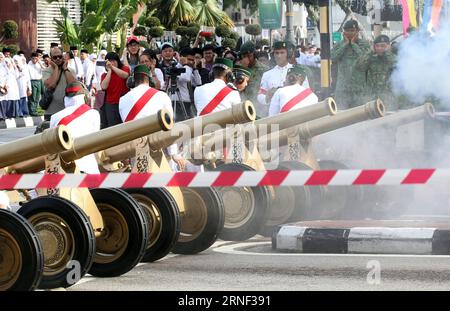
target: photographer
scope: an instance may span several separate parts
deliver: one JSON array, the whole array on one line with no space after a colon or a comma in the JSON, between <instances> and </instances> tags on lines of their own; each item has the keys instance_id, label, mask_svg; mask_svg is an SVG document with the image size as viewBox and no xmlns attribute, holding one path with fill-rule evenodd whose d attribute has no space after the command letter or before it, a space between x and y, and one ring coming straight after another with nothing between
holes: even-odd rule
<instances>
[{"instance_id":1,"label":"photographer","mask_svg":"<svg viewBox=\"0 0 450 311\"><path fill-rule=\"evenodd\" d=\"M165 84L168 85L168 77L166 73L167 68L171 67L173 62L176 61L174 57L175 53L175 51L172 44L168 42L164 43L163 43L160 50L161 50L161 55L162 59L160 63L159 62L159 67L163 73L164 77Z\"/></svg>"},{"instance_id":2,"label":"photographer","mask_svg":"<svg viewBox=\"0 0 450 311\"><path fill-rule=\"evenodd\" d=\"M169 80L171 84L169 88L172 86L180 91L175 93L174 96L176 103L175 105L176 111L175 110L176 121L182 121L196 116L195 106L193 104L193 88L201 85L201 78L198 70L194 68L195 62L195 54L192 48L184 48L180 53L180 63L175 64L175 66L168 70ZM172 94L170 88L168 93Z\"/></svg>"},{"instance_id":3,"label":"photographer","mask_svg":"<svg viewBox=\"0 0 450 311\"><path fill-rule=\"evenodd\" d=\"M67 56L63 56L63 52L61 48L57 47L53 47L50 52L49 67L44 69L42 72L45 89L54 90L52 99L49 105L45 110L44 116L45 120L49 121L52 114L60 111L65 108L64 103L65 89L68 84L76 81L75 71L68 67L69 59Z\"/></svg>"}]
</instances>

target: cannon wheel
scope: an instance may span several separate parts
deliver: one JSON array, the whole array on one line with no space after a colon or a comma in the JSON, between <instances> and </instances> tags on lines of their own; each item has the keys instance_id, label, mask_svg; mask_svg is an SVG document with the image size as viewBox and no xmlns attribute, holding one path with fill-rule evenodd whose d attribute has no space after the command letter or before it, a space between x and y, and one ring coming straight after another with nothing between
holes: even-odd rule
<instances>
[{"instance_id":1,"label":"cannon wheel","mask_svg":"<svg viewBox=\"0 0 450 311\"><path fill-rule=\"evenodd\" d=\"M360 186L333 186L331 187L325 187L325 194L319 205L320 215L317 217L324 219L360 219L364 218L365 211L363 202L364 188ZM349 169L346 165L340 162L332 160L321 160L318 162L321 170L326 170Z\"/></svg>"},{"instance_id":2,"label":"cannon wheel","mask_svg":"<svg viewBox=\"0 0 450 311\"><path fill-rule=\"evenodd\" d=\"M282 187L274 187L275 193L275 197L271 205L270 214L260 234L264 236L272 236L273 228L278 225L303 220L311 216L311 212L313 205L317 198L320 198L321 193L321 189L315 187L286 186ZM277 170L312 170L312 168L305 163L294 161L284 161L279 164Z\"/></svg>"},{"instance_id":3,"label":"cannon wheel","mask_svg":"<svg viewBox=\"0 0 450 311\"><path fill-rule=\"evenodd\" d=\"M271 200L269 192L266 187L220 187L215 189L221 194L225 209L225 221L223 230L219 236L222 240L231 241L244 241L254 236L260 231L266 220ZM229 163L218 166L215 171L249 171L254 169L244 164Z\"/></svg>"},{"instance_id":4,"label":"cannon wheel","mask_svg":"<svg viewBox=\"0 0 450 311\"><path fill-rule=\"evenodd\" d=\"M83 277L87 272L92 264L95 251L95 238L92 226L86 214L75 204L63 198L52 196L44 196L33 199L26 203L19 209L18 213L27 219L37 232L44 250L44 270L43 277L38 287L44 289L62 287L69 287L73 285Z\"/></svg>"},{"instance_id":5,"label":"cannon wheel","mask_svg":"<svg viewBox=\"0 0 450 311\"><path fill-rule=\"evenodd\" d=\"M181 188L185 202L186 212L182 219L182 224L180 236L172 251L173 253L182 254L195 254L203 251L209 248L217 239L224 226L224 204L220 195L214 188Z\"/></svg>"},{"instance_id":6,"label":"cannon wheel","mask_svg":"<svg viewBox=\"0 0 450 311\"><path fill-rule=\"evenodd\" d=\"M167 189L161 188L138 188L125 190L141 205L150 224L149 231L149 240L146 248L144 257L142 259L143 262L153 262L166 256L172 249L179 237L181 226L181 218L176 201Z\"/></svg>"},{"instance_id":7,"label":"cannon wheel","mask_svg":"<svg viewBox=\"0 0 450 311\"><path fill-rule=\"evenodd\" d=\"M148 230L149 225L141 206L127 193L119 189L91 189L90 192L103 218L105 228L104 233L96 239L96 253L94 257L94 262L89 272L91 275L102 277L113 277L122 275L126 273L136 266L141 260L145 253L145 248L148 242Z\"/></svg>"},{"instance_id":8,"label":"cannon wheel","mask_svg":"<svg viewBox=\"0 0 450 311\"><path fill-rule=\"evenodd\" d=\"M44 268L44 258L42 246L37 234L29 223L21 216L6 210L0 209L0 223L2 224L0 230L0 291L10 290L13 291L26 291L36 289L41 279Z\"/></svg>"}]
</instances>

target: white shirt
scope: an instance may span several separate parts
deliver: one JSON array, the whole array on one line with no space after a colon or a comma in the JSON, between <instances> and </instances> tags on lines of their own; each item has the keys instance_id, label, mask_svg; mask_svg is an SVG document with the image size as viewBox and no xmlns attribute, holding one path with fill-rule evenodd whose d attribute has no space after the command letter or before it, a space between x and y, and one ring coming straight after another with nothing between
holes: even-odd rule
<instances>
[{"instance_id":1,"label":"white shirt","mask_svg":"<svg viewBox=\"0 0 450 311\"><path fill-rule=\"evenodd\" d=\"M257 98L259 103L262 105L267 105L266 100L266 92L273 88L283 87L286 77L288 69L292 68L294 66L289 63L285 67L276 66L270 70L264 73L261 80L260 91Z\"/></svg>"},{"instance_id":2,"label":"white shirt","mask_svg":"<svg viewBox=\"0 0 450 311\"><path fill-rule=\"evenodd\" d=\"M105 67L103 66L97 66L96 64L95 68L96 84L98 90L101 90L101 78L103 74L107 72Z\"/></svg>"},{"instance_id":3,"label":"white shirt","mask_svg":"<svg viewBox=\"0 0 450 311\"><path fill-rule=\"evenodd\" d=\"M223 80L219 79L216 79L212 82L196 88L194 92L194 100L197 111L199 116L202 111L223 88L227 86ZM241 99L238 91L233 90L220 102L212 112L212 113L230 108L232 105L241 103Z\"/></svg>"},{"instance_id":4,"label":"white shirt","mask_svg":"<svg viewBox=\"0 0 450 311\"><path fill-rule=\"evenodd\" d=\"M177 100L185 102L191 102L190 94L189 91L188 84L190 81L192 87L200 86L202 84L201 77L198 71L199 70L194 70L190 66L184 65L186 66L182 66L180 63L177 67L180 68L185 68L186 72L182 74L178 77L178 87L180 92L181 100L177 95Z\"/></svg>"},{"instance_id":5,"label":"white shirt","mask_svg":"<svg viewBox=\"0 0 450 311\"><path fill-rule=\"evenodd\" d=\"M133 120L142 118L156 114L160 110L164 108L168 110L170 115L173 117L173 112L172 103L168 95L164 92L158 91L145 105L136 116ZM131 90L126 94L120 98L119 105L119 112L121 116L122 121L126 122L125 121L129 113L134 106L134 105L145 93L151 87L145 84L142 84L137 86ZM177 153L177 145L173 145L169 147L169 154L172 155Z\"/></svg>"},{"instance_id":6,"label":"white shirt","mask_svg":"<svg viewBox=\"0 0 450 311\"><path fill-rule=\"evenodd\" d=\"M0 208L4 207L8 207L10 202L9 198L6 191L0 191Z\"/></svg>"},{"instance_id":7,"label":"white shirt","mask_svg":"<svg viewBox=\"0 0 450 311\"><path fill-rule=\"evenodd\" d=\"M69 62L68 66L74 70L72 71L76 73L76 77L80 79L84 77L84 72L82 63L79 57L75 57L74 59L70 59Z\"/></svg>"},{"instance_id":8,"label":"white shirt","mask_svg":"<svg viewBox=\"0 0 450 311\"><path fill-rule=\"evenodd\" d=\"M94 109L91 109L72 121L67 125L73 137L76 138L100 131L100 116L98 111ZM56 127L60 121L60 120L69 115L70 115L82 105L84 104L84 95L78 95L73 97L64 97L64 103L66 108L52 115L50 121L50 127ZM98 174L99 172L98 165L94 154L90 154L82 158L74 161L79 169L84 172L90 174Z\"/></svg>"},{"instance_id":9,"label":"white shirt","mask_svg":"<svg viewBox=\"0 0 450 311\"><path fill-rule=\"evenodd\" d=\"M171 116L173 117L173 112L171 100L167 94L159 90L145 105L136 116L133 120L138 119L149 116L155 114L160 110L164 108L168 110ZM134 106L137 101L141 98L149 88L151 87L145 84L141 84L131 90L126 94L120 98L119 105L119 112L121 116L122 121L126 122L125 121L129 113Z\"/></svg>"},{"instance_id":10,"label":"white shirt","mask_svg":"<svg viewBox=\"0 0 450 311\"><path fill-rule=\"evenodd\" d=\"M0 86L2 87L6 85L7 85L8 75L8 71L6 67L6 63L5 62L1 62L0 65ZM6 95L1 95L1 92L0 94L0 102L6 100Z\"/></svg>"},{"instance_id":11,"label":"white shirt","mask_svg":"<svg viewBox=\"0 0 450 311\"><path fill-rule=\"evenodd\" d=\"M17 69L8 67L7 63L9 62L13 63L11 59L7 59L5 60L6 72L7 72L6 77L6 84L8 88L8 92L5 97L5 100L19 100L20 96L19 89L17 81L19 74Z\"/></svg>"},{"instance_id":12,"label":"white shirt","mask_svg":"<svg viewBox=\"0 0 450 311\"><path fill-rule=\"evenodd\" d=\"M297 83L293 85L284 87L277 90L272 98L269 109L269 116L271 116L279 114L285 105L295 97L304 91L309 89L302 86ZM290 109L287 111L291 111L308 106L313 105L318 103L318 98L313 92L303 99Z\"/></svg>"},{"instance_id":13,"label":"white shirt","mask_svg":"<svg viewBox=\"0 0 450 311\"><path fill-rule=\"evenodd\" d=\"M85 82L86 86L91 86L89 85L94 84L98 81L96 81L95 72L95 66L92 61L88 58L83 61L83 69L85 76Z\"/></svg>"},{"instance_id":14,"label":"white shirt","mask_svg":"<svg viewBox=\"0 0 450 311\"><path fill-rule=\"evenodd\" d=\"M305 62L307 57L305 53L301 52L300 51L300 56L297 58L296 59L297 63L303 65L305 65Z\"/></svg>"},{"instance_id":15,"label":"white shirt","mask_svg":"<svg viewBox=\"0 0 450 311\"><path fill-rule=\"evenodd\" d=\"M161 90L165 89L165 84L163 72L158 68L155 68L155 73L156 77L160 83L160 88Z\"/></svg>"},{"instance_id":16,"label":"white shirt","mask_svg":"<svg viewBox=\"0 0 450 311\"><path fill-rule=\"evenodd\" d=\"M27 65L22 65L19 69L19 73L18 75L17 82L19 89L19 94L20 98L27 97L27 89L31 89L31 82Z\"/></svg>"},{"instance_id":17,"label":"white shirt","mask_svg":"<svg viewBox=\"0 0 450 311\"><path fill-rule=\"evenodd\" d=\"M28 63L28 70L30 75L30 79L33 80L41 80L42 78L42 67L38 61L35 65L31 60Z\"/></svg>"}]
</instances>

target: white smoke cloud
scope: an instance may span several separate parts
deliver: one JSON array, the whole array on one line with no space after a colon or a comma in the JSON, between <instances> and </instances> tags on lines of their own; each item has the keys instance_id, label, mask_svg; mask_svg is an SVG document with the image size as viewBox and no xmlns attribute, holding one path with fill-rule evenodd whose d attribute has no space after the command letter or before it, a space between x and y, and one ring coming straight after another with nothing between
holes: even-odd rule
<instances>
[{"instance_id":1,"label":"white smoke cloud","mask_svg":"<svg viewBox=\"0 0 450 311\"><path fill-rule=\"evenodd\" d=\"M399 44L398 60L396 69L392 75L392 85L395 93L406 95L411 102L420 104L432 97L439 99L444 107L450 109L450 26L446 25L437 33L432 38L427 34L416 32Z\"/></svg>"}]
</instances>

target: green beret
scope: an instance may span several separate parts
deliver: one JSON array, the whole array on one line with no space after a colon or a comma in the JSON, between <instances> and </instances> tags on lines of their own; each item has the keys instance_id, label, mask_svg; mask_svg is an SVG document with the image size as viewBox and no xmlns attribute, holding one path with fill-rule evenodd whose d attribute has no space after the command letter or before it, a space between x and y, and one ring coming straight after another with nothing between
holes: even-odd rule
<instances>
[{"instance_id":1,"label":"green beret","mask_svg":"<svg viewBox=\"0 0 450 311\"><path fill-rule=\"evenodd\" d=\"M133 74L144 74L150 77L151 75L150 69L145 65L142 64L135 66Z\"/></svg>"},{"instance_id":2,"label":"green beret","mask_svg":"<svg viewBox=\"0 0 450 311\"><path fill-rule=\"evenodd\" d=\"M374 44L381 43L388 43L389 45L390 41L390 40L388 36L384 35L380 35L376 37L374 41Z\"/></svg>"},{"instance_id":3,"label":"green beret","mask_svg":"<svg viewBox=\"0 0 450 311\"><path fill-rule=\"evenodd\" d=\"M256 49L255 44L251 41L247 41L241 46L240 51L239 51L241 55L249 54L250 53L254 53Z\"/></svg>"},{"instance_id":4,"label":"green beret","mask_svg":"<svg viewBox=\"0 0 450 311\"><path fill-rule=\"evenodd\" d=\"M82 83L78 81L76 81L69 83L66 87L65 92L65 96L70 97L76 96L79 95L85 95L86 93L86 91Z\"/></svg>"},{"instance_id":5,"label":"green beret","mask_svg":"<svg viewBox=\"0 0 450 311\"><path fill-rule=\"evenodd\" d=\"M344 24L343 29L346 30L353 30L351 29L359 30L359 25L357 21L358 20L351 19L349 20Z\"/></svg>"},{"instance_id":6,"label":"green beret","mask_svg":"<svg viewBox=\"0 0 450 311\"><path fill-rule=\"evenodd\" d=\"M216 58L215 62L213 66L214 67L221 67L225 69L232 69L233 67L233 61L229 59L225 58Z\"/></svg>"},{"instance_id":7,"label":"green beret","mask_svg":"<svg viewBox=\"0 0 450 311\"><path fill-rule=\"evenodd\" d=\"M235 65L233 69L233 72L239 72L243 74L248 77L251 77L252 74L249 68L241 65Z\"/></svg>"},{"instance_id":8,"label":"green beret","mask_svg":"<svg viewBox=\"0 0 450 311\"><path fill-rule=\"evenodd\" d=\"M292 74L301 75L305 77L306 77L306 70L304 66L296 64L297 65L293 65L293 67L289 69L288 70L287 74Z\"/></svg>"},{"instance_id":9,"label":"green beret","mask_svg":"<svg viewBox=\"0 0 450 311\"><path fill-rule=\"evenodd\" d=\"M288 45L289 46L287 42L285 41L275 41L273 45L273 49L288 49Z\"/></svg>"}]
</instances>

